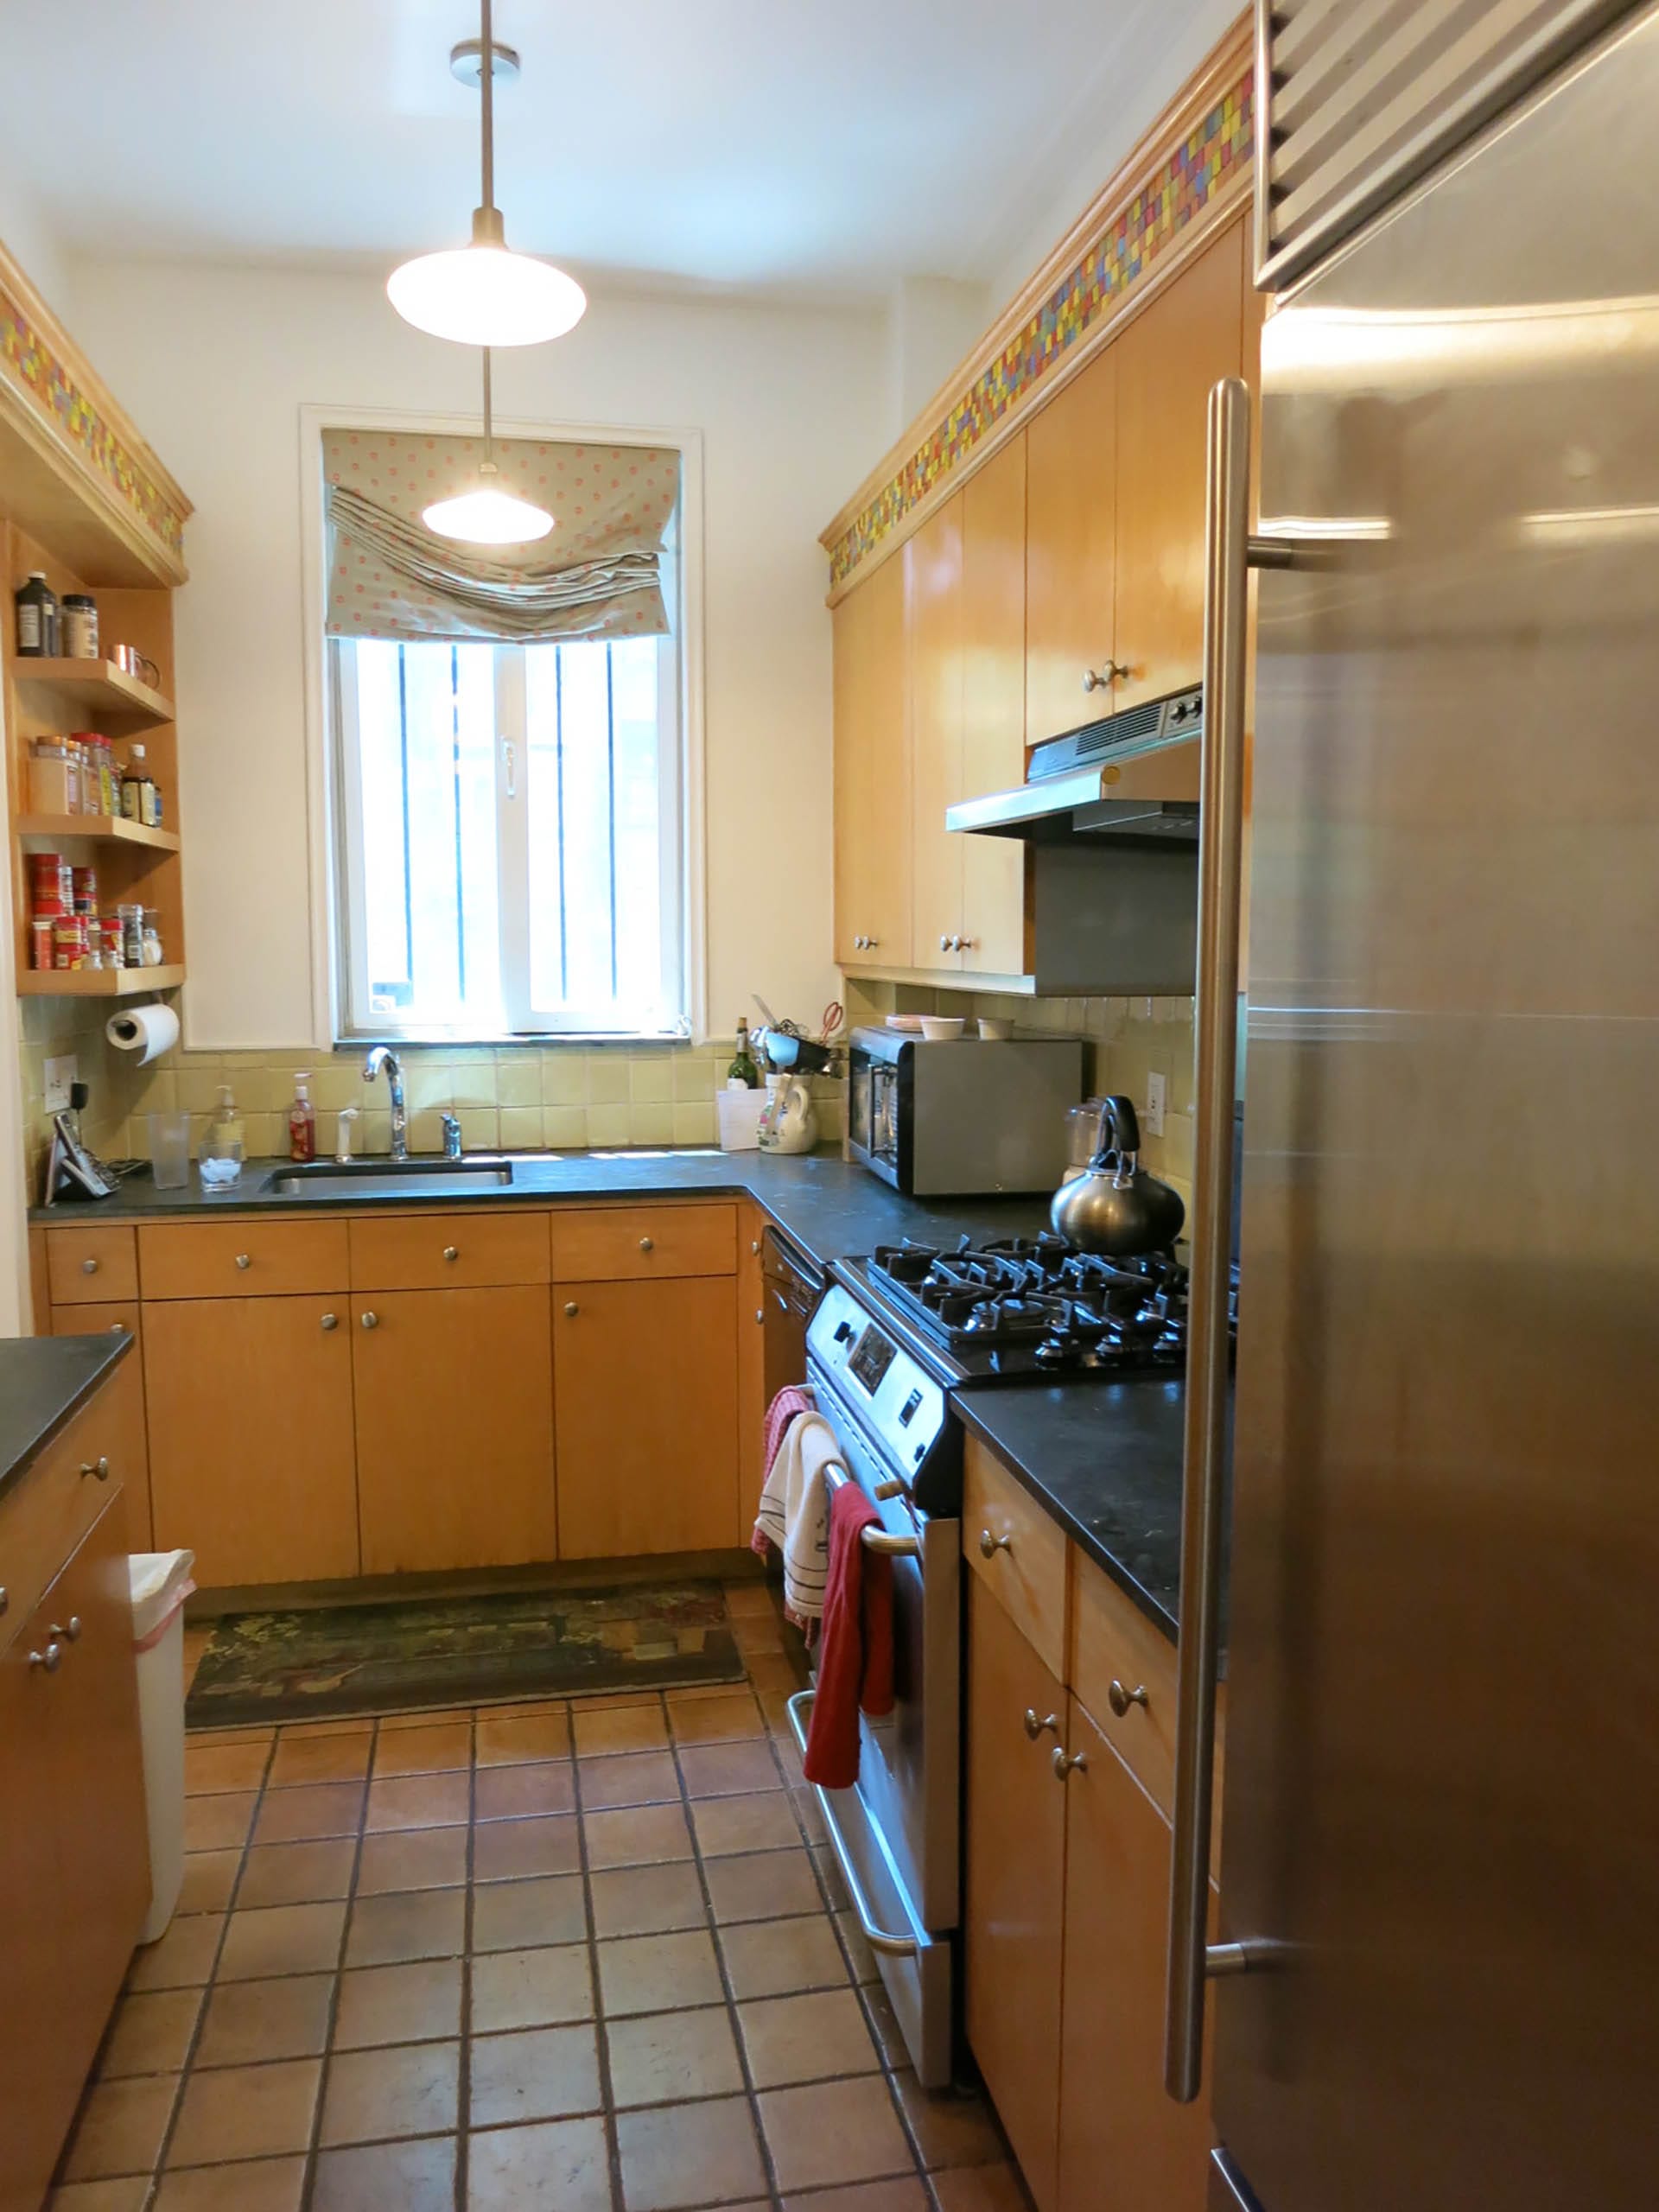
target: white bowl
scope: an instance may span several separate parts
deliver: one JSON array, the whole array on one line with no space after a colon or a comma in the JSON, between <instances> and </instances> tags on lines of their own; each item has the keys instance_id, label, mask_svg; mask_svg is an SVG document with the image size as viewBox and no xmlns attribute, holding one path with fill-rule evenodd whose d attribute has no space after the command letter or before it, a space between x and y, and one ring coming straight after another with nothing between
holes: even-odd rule
<instances>
[{"instance_id":1,"label":"white bowl","mask_svg":"<svg viewBox=\"0 0 1659 2212\"><path fill-rule=\"evenodd\" d=\"M1006 1041L1012 1039L1014 1033L1014 1024L1011 1019L980 1017L977 1023L978 1033L982 1039L995 1041Z\"/></svg>"},{"instance_id":2,"label":"white bowl","mask_svg":"<svg viewBox=\"0 0 1659 2212\"><path fill-rule=\"evenodd\" d=\"M965 1027L965 1017L958 1016L950 1017L925 1014L919 1016L924 1039L939 1041L958 1039L963 1035Z\"/></svg>"}]
</instances>

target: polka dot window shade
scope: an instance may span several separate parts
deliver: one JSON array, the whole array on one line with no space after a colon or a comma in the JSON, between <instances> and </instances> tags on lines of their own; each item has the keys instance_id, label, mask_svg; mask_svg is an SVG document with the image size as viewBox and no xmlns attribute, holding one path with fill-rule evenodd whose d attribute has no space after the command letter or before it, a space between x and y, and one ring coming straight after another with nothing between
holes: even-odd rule
<instances>
[{"instance_id":1,"label":"polka dot window shade","mask_svg":"<svg viewBox=\"0 0 1659 2212\"><path fill-rule=\"evenodd\" d=\"M435 536L420 520L428 505L476 486L483 439L341 429L322 434L330 554L326 628L331 634L386 639L577 639L662 634L670 628L660 579L662 547L680 498L678 451L645 447L496 439L500 488L527 497L554 514L555 528L546 537L522 548L467 546Z\"/></svg>"}]
</instances>

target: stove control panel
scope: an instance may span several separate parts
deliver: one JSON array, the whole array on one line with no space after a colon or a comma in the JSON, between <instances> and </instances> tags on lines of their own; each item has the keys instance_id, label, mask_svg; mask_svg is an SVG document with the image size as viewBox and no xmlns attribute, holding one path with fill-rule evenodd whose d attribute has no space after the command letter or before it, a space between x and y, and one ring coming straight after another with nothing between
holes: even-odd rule
<instances>
[{"instance_id":1,"label":"stove control panel","mask_svg":"<svg viewBox=\"0 0 1659 2212\"><path fill-rule=\"evenodd\" d=\"M817 1308L808 1330L808 1355L896 1466L909 1471L920 1465L945 1427L945 1392L843 1286L832 1281Z\"/></svg>"}]
</instances>

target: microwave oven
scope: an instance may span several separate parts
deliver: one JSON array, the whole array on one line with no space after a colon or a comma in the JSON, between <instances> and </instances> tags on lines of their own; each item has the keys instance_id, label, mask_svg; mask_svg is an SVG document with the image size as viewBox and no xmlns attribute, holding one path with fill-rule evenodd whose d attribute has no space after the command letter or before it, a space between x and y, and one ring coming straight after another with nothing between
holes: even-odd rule
<instances>
[{"instance_id":1,"label":"microwave oven","mask_svg":"<svg viewBox=\"0 0 1659 2212\"><path fill-rule=\"evenodd\" d=\"M1052 1191L1063 1181L1068 1159L1067 1113L1084 1096L1083 1043L1078 1039L1035 1037L994 1040L971 1036L935 1041L884 1027L858 1027L849 1038L847 1153L897 1189L911 1195L1021 1194Z\"/></svg>"}]
</instances>

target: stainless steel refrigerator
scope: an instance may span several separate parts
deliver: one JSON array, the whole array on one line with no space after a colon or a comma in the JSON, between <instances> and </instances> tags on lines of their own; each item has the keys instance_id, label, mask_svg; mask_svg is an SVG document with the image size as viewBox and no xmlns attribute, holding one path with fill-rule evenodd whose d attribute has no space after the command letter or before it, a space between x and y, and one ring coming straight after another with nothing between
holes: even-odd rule
<instances>
[{"instance_id":1,"label":"stainless steel refrigerator","mask_svg":"<svg viewBox=\"0 0 1659 2212\"><path fill-rule=\"evenodd\" d=\"M1220 1620L1222 1357L1192 1387L1169 2046L1171 2089L1191 2094L1209 2011L1217 2155L1211 2202L1294 2212L1631 2212L1659 2204L1659 12L1645 10L1554 75L1290 292L1264 332L1253 759L1221 737L1206 767L1198 1257L1224 1273L1233 1004L1224 897L1235 877L1239 796L1248 787L1243 1190L1230 1557ZM1211 719L1243 728L1247 434L1236 389L1212 400ZM1205 1669L1224 1641L1227 1712L1218 1942L1204 1942Z\"/></svg>"}]
</instances>

